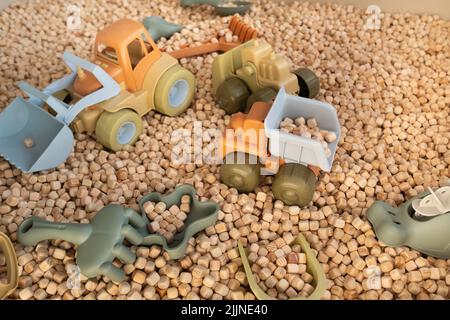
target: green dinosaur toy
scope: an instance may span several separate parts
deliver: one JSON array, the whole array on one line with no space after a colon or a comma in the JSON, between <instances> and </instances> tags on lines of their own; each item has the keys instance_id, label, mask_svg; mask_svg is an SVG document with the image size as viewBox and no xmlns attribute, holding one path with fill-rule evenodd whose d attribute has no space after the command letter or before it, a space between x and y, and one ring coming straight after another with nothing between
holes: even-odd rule
<instances>
[{"instance_id":1,"label":"green dinosaur toy","mask_svg":"<svg viewBox=\"0 0 450 320\"><path fill-rule=\"evenodd\" d=\"M122 243L125 238L134 245L138 245L142 243L143 237L136 229L146 226L146 222L142 217L132 210L123 207L119 205L112 204L105 207L99 211L90 224L60 223L49 222L36 217L32 217L27 219L20 225L17 233L18 241L22 244L28 246L32 246L41 241L53 239L61 239L78 245L76 261L81 273L88 277L95 277L99 275L105 275L114 281L119 282L123 280L125 274L123 270L113 265L113 259L118 258L125 263L133 263L137 257Z\"/></svg>"}]
</instances>

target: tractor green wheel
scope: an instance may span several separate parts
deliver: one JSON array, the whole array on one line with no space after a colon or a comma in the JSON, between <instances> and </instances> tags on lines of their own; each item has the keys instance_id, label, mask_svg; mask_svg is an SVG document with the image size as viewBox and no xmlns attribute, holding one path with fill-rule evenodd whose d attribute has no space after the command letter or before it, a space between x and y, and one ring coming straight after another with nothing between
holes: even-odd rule
<instances>
[{"instance_id":1,"label":"tractor green wheel","mask_svg":"<svg viewBox=\"0 0 450 320\"><path fill-rule=\"evenodd\" d=\"M288 205L296 205L303 207L309 204L312 199L315 189L317 179L313 172L308 168L300 164L294 163L290 163L282 166L274 179L272 186L272 191L275 198L281 200Z\"/></svg>"},{"instance_id":2,"label":"tractor green wheel","mask_svg":"<svg viewBox=\"0 0 450 320\"><path fill-rule=\"evenodd\" d=\"M224 81L217 89L216 98L219 105L228 114L233 114L244 110L246 106L247 100L249 98L250 94L249 90L247 86L240 78L233 77Z\"/></svg>"},{"instance_id":3,"label":"tractor green wheel","mask_svg":"<svg viewBox=\"0 0 450 320\"><path fill-rule=\"evenodd\" d=\"M126 145L131 145L135 143L142 131L143 127L142 120L137 113L129 109L123 109L116 112L110 112L104 111L99 118L96 125L95 133L97 141L107 148L113 151L119 151Z\"/></svg>"},{"instance_id":4,"label":"tractor green wheel","mask_svg":"<svg viewBox=\"0 0 450 320\"><path fill-rule=\"evenodd\" d=\"M245 112L246 113L248 113L255 102L269 102L275 99L277 92L275 89L269 87L265 87L265 88L260 89L251 94L247 101Z\"/></svg>"},{"instance_id":5,"label":"tractor green wheel","mask_svg":"<svg viewBox=\"0 0 450 320\"><path fill-rule=\"evenodd\" d=\"M294 74L297 76L300 89L299 96L312 99L317 96L320 90L320 81L314 72L309 69L305 68L301 68L294 71Z\"/></svg>"},{"instance_id":6,"label":"tractor green wheel","mask_svg":"<svg viewBox=\"0 0 450 320\"><path fill-rule=\"evenodd\" d=\"M220 175L221 181L228 186L235 188L240 192L244 192L244 193L253 191L258 185L260 181L260 165L256 156L244 153L239 153L237 152L228 154L225 158L225 164L221 165Z\"/></svg>"},{"instance_id":7,"label":"tractor green wheel","mask_svg":"<svg viewBox=\"0 0 450 320\"><path fill-rule=\"evenodd\" d=\"M190 105L193 99L195 91L195 77L191 72L179 65L175 65L168 69L159 80L156 87L154 99L155 109L159 112L169 116L177 116L186 110Z\"/></svg>"}]
</instances>

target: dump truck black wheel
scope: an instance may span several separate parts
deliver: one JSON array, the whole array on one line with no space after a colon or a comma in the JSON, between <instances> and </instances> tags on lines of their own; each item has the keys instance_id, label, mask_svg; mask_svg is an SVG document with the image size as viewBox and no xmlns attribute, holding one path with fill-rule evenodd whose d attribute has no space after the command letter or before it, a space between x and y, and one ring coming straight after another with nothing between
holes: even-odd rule
<instances>
[{"instance_id":1,"label":"dump truck black wheel","mask_svg":"<svg viewBox=\"0 0 450 320\"><path fill-rule=\"evenodd\" d=\"M244 153L231 153L226 156L224 160L225 164L221 165L220 175L221 181L228 186L235 188L240 192L244 192L244 193L253 191L258 185L260 180L260 165L258 164L258 160L256 156Z\"/></svg>"},{"instance_id":2,"label":"dump truck black wheel","mask_svg":"<svg viewBox=\"0 0 450 320\"><path fill-rule=\"evenodd\" d=\"M315 189L317 179L313 172L308 168L300 164L292 163L282 165L274 180L272 186L272 191L275 198L281 200L288 205L296 205L303 207L309 204L312 199Z\"/></svg>"},{"instance_id":3,"label":"dump truck black wheel","mask_svg":"<svg viewBox=\"0 0 450 320\"><path fill-rule=\"evenodd\" d=\"M101 143L104 146L113 151L119 151L126 145L131 145L135 143L142 131L143 127L142 120L137 113L129 109L123 109L116 112L108 112L106 111L101 114L97 122L95 132L97 141Z\"/></svg>"},{"instance_id":4,"label":"dump truck black wheel","mask_svg":"<svg viewBox=\"0 0 450 320\"><path fill-rule=\"evenodd\" d=\"M245 112L246 113L248 113L255 102L269 102L275 99L277 92L275 89L269 87L265 87L265 88L260 89L251 94L247 101Z\"/></svg>"},{"instance_id":5,"label":"dump truck black wheel","mask_svg":"<svg viewBox=\"0 0 450 320\"><path fill-rule=\"evenodd\" d=\"M297 76L300 89L299 96L307 98L312 98L316 97L319 92L320 88L320 81L314 72L309 69L305 68L300 68L294 71L294 73Z\"/></svg>"},{"instance_id":6,"label":"dump truck black wheel","mask_svg":"<svg viewBox=\"0 0 450 320\"><path fill-rule=\"evenodd\" d=\"M249 90L244 82L238 78L233 77L224 81L217 89L216 98L219 105L228 114L233 114L244 110L246 106L247 100L250 95Z\"/></svg>"}]
</instances>

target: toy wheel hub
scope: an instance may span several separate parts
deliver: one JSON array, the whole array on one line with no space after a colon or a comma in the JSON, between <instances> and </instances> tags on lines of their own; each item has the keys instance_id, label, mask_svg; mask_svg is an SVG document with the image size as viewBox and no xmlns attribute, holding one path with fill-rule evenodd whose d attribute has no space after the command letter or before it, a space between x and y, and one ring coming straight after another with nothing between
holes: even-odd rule
<instances>
[{"instance_id":1,"label":"toy wheel hub","mask_svg":"<svg viewBox=\"0 0 450 320\"><path fill-rule=\"evenodd\" d=\"M189 92L189 85L187 81L185 80L177 80L170 89L169 94L169 104L173 107L178 107L185 101L187 96Z\"/></svg>"}]
</instances>

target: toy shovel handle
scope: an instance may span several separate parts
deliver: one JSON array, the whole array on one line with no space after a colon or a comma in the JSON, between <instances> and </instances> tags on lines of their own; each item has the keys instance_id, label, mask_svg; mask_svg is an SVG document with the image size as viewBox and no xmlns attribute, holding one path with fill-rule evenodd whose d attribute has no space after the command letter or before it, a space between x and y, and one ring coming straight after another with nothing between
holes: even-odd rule
<instances>
[{"instance_id":1,"label":"toy shovel handle","mask_svg":"<svg viewBox=\"0 0 450 320\"><path fill-rule=\"evenodd\" d=\"M91 234L92 230L92 226L88 224L59 223L49 222L36 217L32 217L23 221L19 227L17 234L18 241L23 245L28 246L34 246L40 241L56 239L59 240L64 240L76 244L81 244L87 240Z\"/></svg>"},{"instance_id":2,"label":"toy shovel handle","mask_svg":"<svg viewBox=\"0 0 450 320\"><path fill-rule=\"evenodd\" d=\"M215 7L219 5L222 1L220 0L181 0L181 5L184 6L189 6L199 4L206 4L211 5Z\"/></svg>"}]
</instances>

